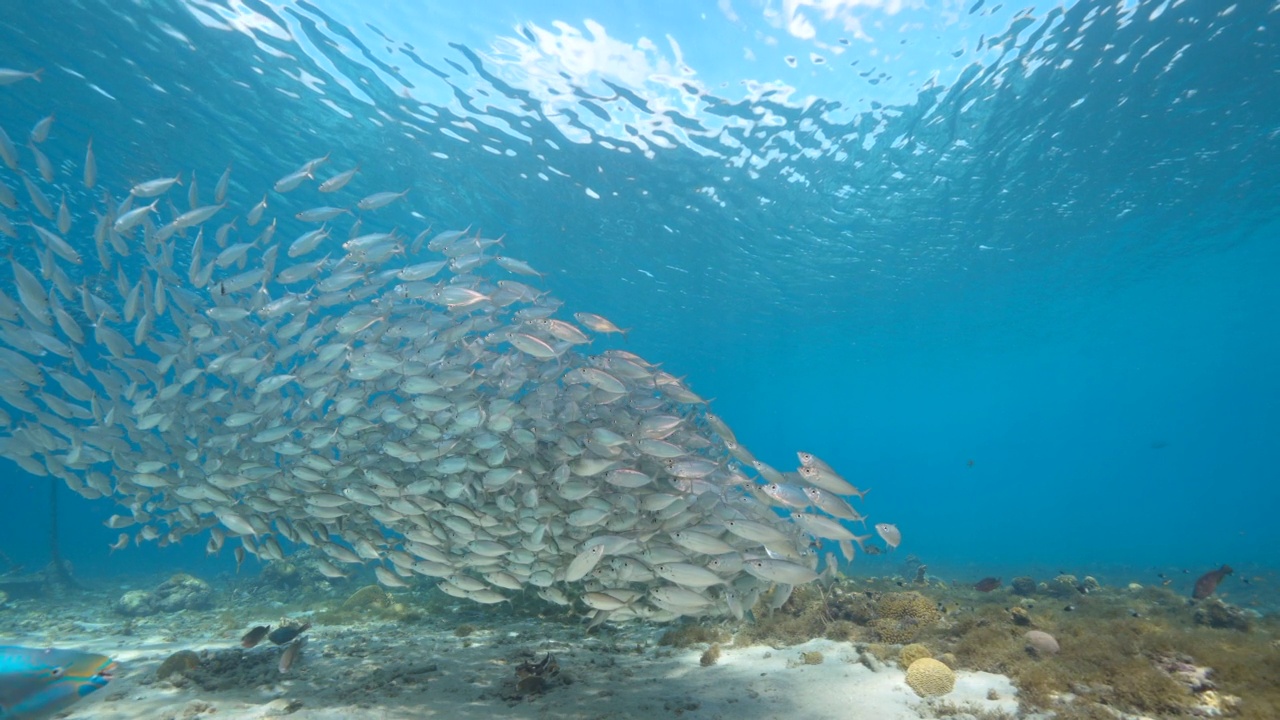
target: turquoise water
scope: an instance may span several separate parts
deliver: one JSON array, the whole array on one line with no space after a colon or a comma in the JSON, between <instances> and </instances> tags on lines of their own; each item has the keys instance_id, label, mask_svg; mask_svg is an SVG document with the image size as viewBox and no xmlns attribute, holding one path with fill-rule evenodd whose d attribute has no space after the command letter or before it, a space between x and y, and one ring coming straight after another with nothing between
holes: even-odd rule
<instances>
[{"instance_id":1,"label":"turquoise water","mask_svg":"<svg viewBox=\"0 0 1280 720\"><path fill-rule=\"evenodd\" d=\"M0 88L0 123L17 142L50 111L58 118L44 149L54 163L78 166L92 136L103 186L121 192L138 181L194 169L206 192L231 162L235 193L259 192L309 158L331 153L334 168L360 164L365 187L411 191L403 221L505 235L505 252L549 273L543 282L572 309L596 312L631 330L625 346L688 380L761 460L790 469L797 449L814 452L866 489L870 521L897 523L905 552L965 577L1027 566L1146 574L1150 568L1275 567L1279 488L1274 449L1280 429L1276 192L1280 184L1280 85L1275 9L1263 3L1080 3L1034 7L933 4L919 10L837 6L833 17L799 4L760 3L556 4L435 5L410 11L399 3L307 2L23 3L7 0L0 16L0 67L44 71L44 78ZM64 494L63 551L83 575L109 575L149 567L232 568L229 556L204 561L202 540L160 550L151 545L107 556L116 532L99 524L118 508ZM47 484L5 461L6 517L0 525L0 550L33 567L43 564ZM868 572L895 567L900 558L858 558ZM90 205L82 185L68 181L69 202ZM8 244L34 268L26 243Z\"/></svg>"}]
</instances>

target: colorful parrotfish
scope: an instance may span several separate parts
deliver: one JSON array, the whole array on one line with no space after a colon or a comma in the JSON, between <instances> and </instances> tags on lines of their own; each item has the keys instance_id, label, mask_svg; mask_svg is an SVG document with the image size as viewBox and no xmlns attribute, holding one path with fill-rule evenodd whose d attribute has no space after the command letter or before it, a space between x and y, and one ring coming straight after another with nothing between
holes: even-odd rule
<instances>
[{"instance_id":1,"label":"colorful parrotfish","mask_svg":"<svg viewBox=\"0 0 1280 720\"><path fill-rule=\"evenodd\" d=\"M102 655L67 649L46 649L15 646L0 646L0 718L7 720L39 720L50 717L107 684L117 666L110 658Z\"/></svg>"}]
</instances>

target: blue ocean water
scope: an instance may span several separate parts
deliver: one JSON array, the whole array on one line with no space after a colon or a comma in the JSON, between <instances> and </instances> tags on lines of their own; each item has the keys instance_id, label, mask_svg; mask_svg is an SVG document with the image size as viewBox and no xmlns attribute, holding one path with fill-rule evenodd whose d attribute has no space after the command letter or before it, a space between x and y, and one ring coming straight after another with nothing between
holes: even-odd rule
<instances>
[{"instance_id":1,"label":"blue ocean water","mask_svg":"<svg viewBox=\"0 0 1280 720\"><path fill-rule=\"evenodd\" d=\"M92 136L105 188L193 169L206 187L231 163L237 188L264 188L306 159L331 153L336 166L360 164L367 186L410 190L411 207L439 228L475 227L506 237L504 251L548 272L544 283L572 309L597 312L631 330L625 346L688 380L760 459L789 470L797 449L814 452L866 489L870 521L896 523L905 537L896 557L859 559L853 571L884 572L908 553L963 578L1036 567L1145 577L1157 568L1234 565L1274 571L1280 489L1273 451L1280 429L1276 195L1280 182L1280 85L1275 8L1264 3L1142 2L1023 5L856 3L486 3L483 11L456 4L222 1L26 3L7 0L0 15L0 67L44 71L43 80L0 88L0 123L16 138L51 111L58 117L46 153L77 168ZM117 532L100 525L117 508L63 493L63 552L85 576L174 567L230 570L230 557L206 560L200 543L106 553ZM33 567L44 563L48 483L6 462L0 550Z\"/></svg>"}]
</instances>

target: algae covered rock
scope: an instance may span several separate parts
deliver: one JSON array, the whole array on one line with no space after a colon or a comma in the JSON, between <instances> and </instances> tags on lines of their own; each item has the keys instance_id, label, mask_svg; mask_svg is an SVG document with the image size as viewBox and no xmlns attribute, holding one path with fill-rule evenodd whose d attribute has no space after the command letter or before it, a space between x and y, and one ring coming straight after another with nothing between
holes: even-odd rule
<instances>
[{"instance_id":1,"label":"algae covered rock","mask_svg":"<svg viewBox=\"0 0 1280 720\"><path fill-rule=\"evenodd\" d=\"M1011 583L1011 589L1014 594L1026 597L1034 595L1037 589L1036 583L1033 578L1025 576L1014 577Z\"/></svg>"},{"instance_id":2,"label":"algae covered rock","mask_svg":"<svg viewBox=\"0 0 1280 720\"><path fill-rule=\"evenodd\" d=\"M284 590L294 589L302 585L304 580L304 574L295 563L285 561L275 561L265 564L259 572L259 582L266 586Z\"/></svg>"},{"instance_id":3,"label":"algae covered rock","mask_svg":"<svg viewBox=\"0 0 1280 720\"><path fill-rule=\"evenodd\" d=\"M922 658L913 662L908 668L906 674L906 684L921 697L935 697L945 695L951 692L954 688L956 678L954 671L942 662L929 658Z\"/></svg>"},{"instance_id":4,"label":"algae covered rock","mask_svg":"<svg viewBox=\"0 0 1280 720\"><path fill-rule=\"evenodd\" d=\"M182 610L196 610L207 609L213 605L213 592L211 587L204 581L184 573L178 573L157 587L153 594L155 608L162 612L174 612Z\"/></svg>"},{"instance_id":5,"label":"algae covered rock","mask_svg":"<svg viewBox=\"0 0 1280 720\"><path fill-rule=\"evenodd\" d=\"M1249 618L1244 611L1237 607L1215 598L1211 598L1201 603L1194 613L1194 621L1198 624L1219 629L1232 629L1246 632L1250 630L1250 623Z\"/></svg>"},{"instance_id":6,"label":"algae covered rock","mask_svg":"<svg viewBox=\"0 0 1280 720\"><path fill-rule=\"evenodd\" d=\"M354 593L342 604L341 609L345 611L356 611L383 610L389 607L393 601L389 593L378 585L370 585L362 588Z\"/></svg>"},{"instance_id":7,"label":"algae covered rock","mask_svg":"<svg viewBox=\"0 0 1280 720\"><path fill-rule=\"evenodd\" d=\"M704 667L708 667L716 664L721 656L722 652L720 645L717 642L705 651L700 658L700 664Z\"/></svg>"},{"instance_id":8,"label":"algae covered rock","mask_svg":"<svg viewBox=\"0 0 1280 720\"><path fill-rule=\"evenodd\" d=\"M802 652L801 659L802 663L806 665L815 665L822 664L824 657L823 653L819 651L814 651L810 652Z\"/></svg>"},{"instance_id":9,"label":"algae covered rock","mask_svg":"<svg viewBox=\"0 0 1280 720\"><path fill-rule=\"evenodd\" d=\"M141 590L130 590L120 597L115 606L115 611L121 614L133 617L148 615L155 611L155 600L151 592Z\"/></svg>"},{"instance_id":10,"label":"algae covered rock","mask_svg":"<svg viewBox=\"0 0 1280 720\"><path fill-rule=\"evenodd\" d=\"M726 642L731 639L730 634L721 628L690 623L666 631L658 641L658 645L679 648L686 648L696 644L710 644Z\"/></svg>"},{"instance_id":11,"label":"algae covered rock","mask_svg":"<svg viewBox=\"0 0 1280 720\"><path fill-rule=\"evenodd\" d=\"M163 680L173 675L187 672L194 669L200 665L200 656L192 650L181 650L169 656L159 667L156 672L156 678Z\"/></svg>"},{"instance_id":12,"label":"algae covered rock","mask_svg":"<svg viewBox=\"0 0 1280 720\"><path fill-rule=\"evenodd\" d=\"M1057 576L1045 586L1042 589L1050 595L1061 598L1065 598L1074 597L1080 594L1080 583L1076 576L1067 574L1063 574Z\"/></svg>"},{"instance_id":13,"label":"algae covered rock","mask_svg":"<svg viewBox=\"0 0 1280 720\"><path fill-rule=\"evenodd\" d=\"M1032 630L1027 632L1024 636L1027 642L1027 649L1030 654L1037 657L1043 657L1055 655L1059 652L1060 648L1059 644L1055 638L1048 633L1037 630Z\"/></svg>"}]
</instances>

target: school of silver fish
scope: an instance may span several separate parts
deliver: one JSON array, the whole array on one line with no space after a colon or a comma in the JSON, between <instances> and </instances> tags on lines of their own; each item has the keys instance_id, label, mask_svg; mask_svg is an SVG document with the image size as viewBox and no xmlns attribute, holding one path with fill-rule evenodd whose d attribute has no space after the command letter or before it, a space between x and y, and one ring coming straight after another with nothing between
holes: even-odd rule
<instances>
[{"instance_id":1,"label":"school of silver fish","mask_svg":"<svg viewBox=\"0 0 1280 720\"><path fill-rule=\"evenodd\" d=\"M451 596L495 604L527 589L554 603L587 609L595 621L728 614L742 618L762 596L779 607L794 586L819 578L817 541L830 540L849 560L864 539L849 528L865 519L847 500L864 494L818 458L801 452L796 472L781 472L756 459L696 393L656 364L618 348L589 353L593 337L622 331L599 315L562 313L560 301L533 285L541 275L526 263L500 253L500 240L465 231L422 231L411 237L379 218L380 210L407 201L409 190L353 194L360 166L328 171L328 156L311 160L252 195L226 170L207 193L192 173L140 180L122 195L98 187L93 141L81 159L53 164L42 149L55 120L51 114L28 132L23 153L0 127L0 235L8 237L11 286L0 285L0 451L32 474L55 476L87 499L110 497L123 508L107 524L123 531L114 548L150 540L166 545L203 532L211 554L229 545L236 554L281 561L288 546L318 548L320 572L343 578L351 565L372 564L378 581L394 589L425 575ZM68 197L96 197L91 212L69 207ZM2 71L13 82L36 75Z\"/></svg>"}]
</instances>

